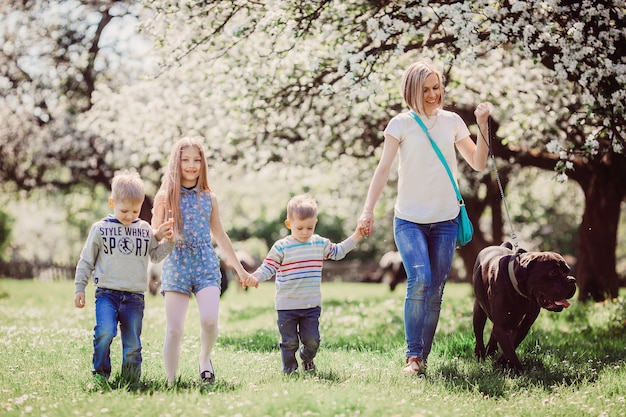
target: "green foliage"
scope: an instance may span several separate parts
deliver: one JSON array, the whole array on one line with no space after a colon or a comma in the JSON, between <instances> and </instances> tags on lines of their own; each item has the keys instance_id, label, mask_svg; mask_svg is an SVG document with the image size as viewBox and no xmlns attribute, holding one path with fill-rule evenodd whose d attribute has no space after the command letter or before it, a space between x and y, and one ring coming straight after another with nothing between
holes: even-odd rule
<instances>
[{"instance_id":1,"label":"green foliage","mask_svg":"<svg viewBox=\"0 0 626 417\"><path fill-rule=\"evenodd\" d=\"M6 210L11 214L14 222L13 228L20 231L12 234L9 246L13 258L23 259L28 262L53 263L59 265L75 265L90 228L93 223L110 213L110 208L108 204L109 190L102 186L89 187L81 186L75 188L70 192L48 192L44 190L37 190L27 194L23 193L10 198L6 196L2 201Z\"/></svg>"},{"instance_id":2,"label":"green foliage","mask_svg":"<svg viewBox=\"0 0 626 417\"><path fill-rule=\"evenodd\" d=\"M583 194L578 184L572 183L557 183L554 179L554 174L534 168L525 168L512 177L507 189L506 197L515 231L519 233L519 237L528 245L525 249L536 251L556 251L563 254L577 255L577 249L578 227L581 223L584 200ZM505 223L505 230L509 230L509 225Z\"/></svg>"},{"instance_id":3,"label":"green foliage","mask_svg":"<svg viewBox=\"0 0 626 417\"><path fill-rule=\"evenodd\" d=\"M287 233L284 223L285 216L281 218L269 219L261 218L255 219L249 224L242 226L233 226L228 230L228 234L231 239L235 241L244 241L254 237L254 238L258 238L265 242L266 246L270 248L274 242L287 234Z\"/></svg>"},{"instance_id":4,"label":"green foliage","mask_svg":"<svg viewBox=\"0 0 626 417\"><path fill-rule=\"evenodd\" d=\"M181 347L179 379L173 386L166 386L162 362L162 350L165 326L163 297L147 297L144 322L142 379L138 387L127 386L119 377L121 347L117 336L111 350L114 373L108 384L97 385L90 375L94 318L93 287L88 287L86 309L73 308L73 283L0 280L0 288L11 295L0 300L0 347L6 367L0 375L0 412L3 416L44 415L51 417L74 415L155 416L181 415L268 416L349 416L436 415L444 417L505 416L534 417L557 416L572 417L595 415L618 416L623 414L626 371L623 331L616 333L625 316L623 296L615 302L599 304L575 303L561 314L542 311L530 333L517 350L527 370L518 377L488 360L478 364L473 355L474 338L471 329L471 288L466 284L447 284L440 321L426 375L422 377L403 376L404 339L402 319L403 287L391 294L384 285L325 283L322 288L324 300L321 320L322 342L316 361L318 372L314 375L300 373L287 377L282 374L273 298L274 288L270 282L246 291L228 289L220 303L220 333L212 358L217 374L216 384L206 387L198 382L199 316L192 297Z\"/></svg>"},{"instance_id":5,"label":"green foliage","mask_svg":"<svg viewBox=\"0 0 626 417\"><path fill-rule=\"evenodd\" d=\"M0 210L0 260L6 260L4 254L5 248L8 246L12 229L12 224L13 222L11 216L5 210Z\"/></svg>"}]
</instances>

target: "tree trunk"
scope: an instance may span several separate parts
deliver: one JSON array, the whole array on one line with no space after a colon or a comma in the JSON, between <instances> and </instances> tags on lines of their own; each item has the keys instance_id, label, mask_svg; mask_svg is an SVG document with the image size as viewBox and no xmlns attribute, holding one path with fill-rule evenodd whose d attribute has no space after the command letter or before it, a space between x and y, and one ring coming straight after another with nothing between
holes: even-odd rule
<instances>
[{"instance_id":1,"label":"tree trunk","mask_svg":"<svg viewBox=\"0 0 626 417\"><path fill-rule=\"evenodd\" d=\"M592 171L591 178L582 185L585 196L585 205L583 217L579 230L579 238L578 259L575 274L579 291L578 300L585 301L592 298L596 301L602 301L608 298L617 298L619 289L619 283L616 268L617 227L619 220L622 196L619 181L623 181L623 177L617 176L610 170L597 169Z\"/></svg>"}]
</instances>

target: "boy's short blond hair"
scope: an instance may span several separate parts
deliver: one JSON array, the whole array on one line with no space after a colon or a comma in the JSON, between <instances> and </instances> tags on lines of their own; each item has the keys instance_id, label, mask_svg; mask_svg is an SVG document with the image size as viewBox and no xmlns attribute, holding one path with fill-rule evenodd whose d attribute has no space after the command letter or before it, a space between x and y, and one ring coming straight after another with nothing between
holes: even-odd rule
<instances>
[{"instance_id":1,"label":"boy's short blond hair","mask_svg":"<svg viewBox=\"0 0 626 417\"><path fill-rule=\"evenodd\" d=\"M293 220L294 219L302 220L312 218L317 218L317 210L318 210L316 201L308 194L303 194L292 197L287 204L287 219Z\"/></svg>"},{"instance_id":2,"label":"boy's short blond hair","mask_svg":"<svg viewBox=\"0 0 626 417\"><path fill-rule=\"evenodd\" d=\"M122 202L120 201L131 202L143 202L145 198L145 189L144 184L139 174L135 171L127 170L119 171L115 174L111 184L111 198L115 201Z\"/></svg>"}]
</instances>

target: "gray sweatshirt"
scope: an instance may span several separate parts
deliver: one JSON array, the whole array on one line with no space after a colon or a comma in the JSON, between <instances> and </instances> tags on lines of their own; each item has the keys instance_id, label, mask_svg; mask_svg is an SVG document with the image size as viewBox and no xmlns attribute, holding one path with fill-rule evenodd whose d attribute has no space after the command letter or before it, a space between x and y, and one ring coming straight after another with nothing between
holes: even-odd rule
<instances>
[{"instance_id":1,"label":"gray sweatshirt","mask_svg":"<svg viewBox=\"0 0 626 417\"><path fill-rule=\"evenodd\" d=\"M84 292L90 278L93 277L94 286L121 291L140 293L146 292L148 281L147 269L149 260L155 263L162 261L174 247L174 243L165 240L159 244L155 238L150 224L143 220L137 219L128 226L125 226L113 216L109 216L93 224L77 265L75 277L75 292Z\"/></svg>"}]
</instances>

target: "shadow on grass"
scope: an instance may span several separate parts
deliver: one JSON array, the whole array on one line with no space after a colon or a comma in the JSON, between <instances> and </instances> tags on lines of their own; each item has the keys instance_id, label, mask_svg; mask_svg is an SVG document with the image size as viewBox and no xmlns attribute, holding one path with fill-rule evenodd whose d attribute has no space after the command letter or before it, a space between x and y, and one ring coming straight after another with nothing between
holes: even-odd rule
<instances>
[{"instance_id":1,"label":"shadow on grass","mask_svg":"<svg viewBox=\"0 0 626 417\"><path fill-rule=\"evenodd\" d=\"M317 371L313 372L307 372L299 370L290 374L284 374L283 377L286 380L292 381L307 380L317 380L337 384L345 382L348 378L344 376L340 375L340 373L331 369L326 369L322 370L318 369Z\"/></svg>"},{"instance_id":2,"label":"shadow on grass","mask_svg":"<svg viewBox=\"0 0 626 417\"><path fill-rule=\"evenodd\" d=\"M237 384L223 380L217 379L211 384L204 383L200 380L184 380L179 377L174 384L168 384L165 379L143 379L137 383L129 383L118 375L105 383L95 384L88 384L88 390L92 392L109 392L119 390L140 394L146 394L150 395L159 392L172 392L177 393L191 391L197 391L201 393L210 392L217 392L222 393L235 391L241 388L240 384Z\"/></svg>"},{"instance_id":3,"label":"shadow on grass","mask_svg":"<svg viewBox=\"0 0 626 417\"><path fill-rule=\"evenodd\" d=\"M452 391L464 390L470 392L479 392L488 397L495 398L508 396L512 389L533 387L549 391L558 386L576 386L597 381L602 370L624 365L623 331L616 336L615 328L603 329L588 328L581 332L564 333L557 338L551 331L533 330L516 350L525 370L519 375L493 358L478 362L474 355L474 337L470 334L450 336L440 339L439 343L444 345L447 352L442 355L441 362L431 368L432 372L429 377L433 380L439 379ZM456 357L451 360L450 351L458 352Z\"/></svg>"}]
</instances>

